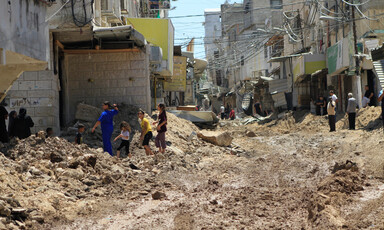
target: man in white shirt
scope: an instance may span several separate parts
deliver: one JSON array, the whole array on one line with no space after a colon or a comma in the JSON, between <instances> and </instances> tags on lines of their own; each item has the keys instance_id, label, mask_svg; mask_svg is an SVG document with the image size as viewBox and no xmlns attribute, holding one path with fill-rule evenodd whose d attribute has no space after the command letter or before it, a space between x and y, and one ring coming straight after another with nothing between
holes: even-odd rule
<instances>
[{"instance_id":1,"label":"man in white shirt","mask_svg":"<svg viewBox=\"0 0 384 230\"><path fill-rule=\"evenodd\" d=\"M338 102L338 98L335 94L333 90L329 90L331 91L329 93L332 99L332 102L333 100L336 104Z\"/></svg>"},{"instance_id":2,"label":"man in white shirt","mask_svg":"<svg viewBox=\"0 0 384 230\"><path fill-rule=\"evenodd\" d=\"M221 119L224 120L225 118L225 109L224 105L221 105L220 110L221 115Z\"/></svg>"}]
</instances>

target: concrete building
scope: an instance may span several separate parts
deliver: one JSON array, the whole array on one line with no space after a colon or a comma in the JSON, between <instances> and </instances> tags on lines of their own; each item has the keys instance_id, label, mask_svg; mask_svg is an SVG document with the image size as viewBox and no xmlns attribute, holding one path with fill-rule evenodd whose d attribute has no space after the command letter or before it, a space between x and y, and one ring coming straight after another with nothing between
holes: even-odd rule
<instances>
[{"instance_id":1,"label":"concrete building","mask_svg":"<svg viewBox=\"0 0 384 230\"><path fill-rule=\"evenodd\" d=\"M222 31L221 22L221 9L207 9L204 11L205 21L204 20L205 35L204 42L206 59L210 65L207 72L208 74L208 78L210 81L217 82L216 74L220 73L215 71L219 68L218 63L214 61L218 57L222 47L221 40Z\"/></svg>"},{"instance_id":2,"label":"concrete building","mask_svg":"<svg viewBox=\"0 0 384 230\"><path fill-rule=\"evenodd\" d=\"M50 45L48 25L46 21L47 4L43 2L29 1L0 1L0 57L0 101L6 96L5 101L8 105L7 107L8 112L14 110L18 111L20 107L25 107L29 115L33 118L35 125L32 132L44 129L48 126L53 127L57 133L60 129L57 120L59 114L58 79L51 70L50 55Z\"/></svg>"},{"instance_id":3,"label":"concrete building","mask_svg":"<svg viewBox=\"0 0 384 230\"><path fill-rule=\"evenodd\" d=\"M35 122L36 126L33 131L44 130L48 127L53 127L56 134L60 134L60 128L73 121L77 104L83 102L99 107L103 101L109 100L115 103L133 104L149 112L151 111L151 78L154 72L151 61L152 47L156 46L161 60L156 68L157 74L171 76L173 60L173 27L169 19L157 19L165 21L166 31L167 49L163 48L163 44L155 44L153 36L148 40L128 22L128 18L147 17L165 17L167 10L149 10L149 3L145 1L95 0L97 1L86 0L85 5L75 2L64 2L58 1L54 4L35 4L29 0L27 6L23 5L23 1L17 3L0 3L0 10L4 10L1 15L1 22L9 20L10 24L2 23L0 29L11 32L7 37L7 43L0 42L0 47L14 52L19 50L33 58L18 57L34 64L34 68L22 67L34 72L25 72L13 85L7 94L6 101L12 110L24 105ZM18 31L26 31L29 36L20 36ZM27 46L22 46L22 44L34 44ZM19 70L17 77L23 72ZM12 12L11 16L7 15Z\"/></svg>"}]
</instances>

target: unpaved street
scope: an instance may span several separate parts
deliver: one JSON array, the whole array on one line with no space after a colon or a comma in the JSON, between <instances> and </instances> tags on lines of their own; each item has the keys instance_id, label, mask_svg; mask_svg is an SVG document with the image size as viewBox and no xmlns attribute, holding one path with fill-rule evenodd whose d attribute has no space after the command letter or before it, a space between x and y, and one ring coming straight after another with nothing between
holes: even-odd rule
<instances>
[{"instance_id":1,"label":"unpaved street","mask_svg":"<svg viewBox=\"0 0 384 230\"><path fill-rule=\"evenodd\" d=\"M383 129L349 131L344 129L333 133L327 132L327 120L310 115L300 122L294 123L288 119L265 125L232 126L227 124L220 130L227 130L234 138L233 143L243 149L236 155L218 151L210 152L209 148L200 151L197 158L190 157L195 162L184 162L194 167L175 167L171 170L159 170L155 164L146 169L157 173L153 177L154 183L147 193L143 192L139 195L121 199L110 198L109 206L92 217L83 217L70 224L57 224L54 229L343 229L380 229L384 227L384 186L383 182L384 170L383 166L384 152ZM166 199L154 200L151 195L158 189L165 193ZM169 162L169 155L158 158L160 164ZM306 124L305 119L311 119L310 123ZM342 166L335 168L335 162ZM344 164L348 160L353 163Z\"/></svg>"}]
</instances>

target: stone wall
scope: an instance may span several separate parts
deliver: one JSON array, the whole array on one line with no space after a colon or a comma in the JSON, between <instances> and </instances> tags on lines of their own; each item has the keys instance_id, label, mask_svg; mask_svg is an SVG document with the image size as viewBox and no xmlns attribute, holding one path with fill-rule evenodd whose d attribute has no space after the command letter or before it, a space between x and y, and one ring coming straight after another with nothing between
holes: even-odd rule
<instances>
[{"instance_id":1,"label":"stone wall","mask_svg":"<svg viewBox=\"0 0 384 230\"><path fill-rule=\"evenodd\" d=\"M36 126L32 128L32 133L42 130L44 130L48 127L52 127L56 135L60 135L59 108L59 88L58 77L51 71L40 71L36 72L24 72L12 86L5 100L8 105L7 107L8 113L15 109L18 113L21 106L27 109L27 114L31 116Z\"/></svg>"},{"instance_id":2,"label":"stone wall","mask_svg":"<svg viewBox=\"0 0 384 230\"><path fill-rule=\"evenodd\" d=\"M80 54L65 54L64 81L63 87L65 95L65 119L67 123L74 119L77 104L83 102L95 106L100 107L103 101L107 100L113 103L122 103L135 105L149 112L151 103L149 61L149 51L145 52L131 52Z\"/></svg>"}]
</instances>

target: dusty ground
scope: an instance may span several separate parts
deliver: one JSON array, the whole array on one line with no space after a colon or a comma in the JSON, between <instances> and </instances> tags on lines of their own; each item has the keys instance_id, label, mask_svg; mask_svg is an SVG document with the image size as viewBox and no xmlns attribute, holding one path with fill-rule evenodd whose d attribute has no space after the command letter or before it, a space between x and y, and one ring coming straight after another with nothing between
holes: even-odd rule
<instances>
[{"instance_id":1,"label":"dusty ground","mask_svg":"<svg viewBox=\"0 0 384 230\"><path fill-rule=\"evenodd\" d=\"M50 180L46 175L37 181L46 180L57 185L56 190L51 185L46 188L34 180L20 185L7 182L10 186L17 187L13 195L20 200L21 206L31 208L35 205L44 217L44 223L34 217L29 226L39 229L54 229L58 230L71 229L384 229L384 136L379 117L380 108L369 108L359 112L357 130L351 131L345 129L345 118L339 117L336 133L329 133L326 118L309 115L295 118L289 114L283 119L263 125L254 124L243 126L235 122L225 122L216 132L229 132L234 139L231 148L219 147L204 142L189 134L198 130L189 123L172 117L169 135L171 146L165 155L154 158L144 156L144 150L137 148L137 143L133 142L135 158L131 161L125 160L118 162L111 161L97 153L98 162L93 169L88 166L79 167L85 174L83 178L70 179L57 169L58 165L47 163L55 172ZM36 203L36 199L30 198L32 193L44 204L52 206L49 210ZM112 181L105 181L104 174L108 174L112 170L124 170L110 174ZM132 162L141 170L133 170L127 167ZM15 161L2 165L12 164L21 165L17 157ZM88 185L88 177L93 177L94 185ZM2 182L0 189L10 191ZM16 229L21 227L16 224L7 224ZM21 143L14 148L23 150ZM82 149L89 154L93 149ZM66 143L61 144L75 152ZM17 174L13 173L13 179L17 181ZM57 198L58 191L64 194ZM33 166L40 165L32 161ZM159 191L158 197L152 198ZM34 201L34 205L27 201ZM120 178L117 173L123 174Z\"/></svg>"},{"instance_id":2,"label":"dusty ground","mask_svg":"<svg viewBox=\"0 0 384 230\"><path fill-rule=\"evenodd\" d=\"M235 125L229 122L217 131L229 131L234 138L233 144L237 149L220 148L193 140L188 149L188 143L184 143L176 152L172 151L150 163L142 155L142 161L136 162L140 166L148 165L145 170L135 172L139 174L150 174L144 184L140 184L132 189L130 195L111 196L98 199L91 214L83 213L74 220L64 223L60 221L44 227L52 229L243 229L384 229L384 136L379 117L380 108L369 108L359 112L357 130L353 131L345 130L345 118L340 118L336 133L328 133L327 119L310 115L297 119L289 115L284 119L263 125L254 124L246 126ZM156 191L163 192L166 196L159 200L154 200L151 195Z\"/></svg>"}]
</instances>

